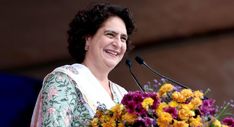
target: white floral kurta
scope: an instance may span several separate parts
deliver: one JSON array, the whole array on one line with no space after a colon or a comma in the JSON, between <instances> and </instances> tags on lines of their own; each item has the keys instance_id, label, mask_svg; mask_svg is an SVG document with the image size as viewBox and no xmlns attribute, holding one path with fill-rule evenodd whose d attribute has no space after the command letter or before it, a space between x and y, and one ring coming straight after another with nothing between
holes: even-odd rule
<instances>
[{"instance_id":1,"label":"white floral kurta","mask_svg":"<svg viewBox=\"0 0 234 127\"><path fill-rule=\"evenodd\" d=\"M71 78L71 77L64 73L60 72L53 72L46 76L40 93L38 99L37 103L35 107L34 112L31 123L31 127L36 127L40 126L47 127L78 127L87 126L89 123L92 116L90 113L91 110L89 105L85 100L82 95L82 91L79 90L76 86L77 86L77 82ZM126 92L126 91L118 85L111 82L110 85L113 96L113 100L115 103L119 103L121 101L122 97L116 95L121 92L122 96L127 93ZM98 95L98 90L97 93L93 93ZM71 66L69 66L69 69L71 69Z\"/></svg>"}]
</instances>

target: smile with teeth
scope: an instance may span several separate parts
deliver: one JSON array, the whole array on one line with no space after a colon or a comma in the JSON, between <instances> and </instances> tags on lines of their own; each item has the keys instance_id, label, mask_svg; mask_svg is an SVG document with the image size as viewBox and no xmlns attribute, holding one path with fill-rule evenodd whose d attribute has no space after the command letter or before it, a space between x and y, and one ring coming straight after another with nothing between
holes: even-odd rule
<instances>
[{"instance_id":1,"label":"smile with teeth","mask_svg":"<svg viewBox=\"0 0 234 127\"><path fill-rule=\"evenodd\" d=\"M117 56L119 53L118 52L114 50L110 50L106 49L105 52L113 56Z\"/></svg>"}]
</instances>

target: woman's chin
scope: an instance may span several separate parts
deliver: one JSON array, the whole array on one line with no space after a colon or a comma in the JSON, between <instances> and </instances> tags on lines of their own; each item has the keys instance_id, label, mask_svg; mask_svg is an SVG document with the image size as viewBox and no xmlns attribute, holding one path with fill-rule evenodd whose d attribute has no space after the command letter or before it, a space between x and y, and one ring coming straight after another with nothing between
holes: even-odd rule
<instances>
[{"instance_id":1,"label":"woman's chin","mask_svg":"<svg viewBox=\"0 0 234 127\"><path fill-rule=\"evenodd\" d=\"M119 63L119 61L109 60L110 61L106 61L106 65L110 68L112 69L116 67L115 66Z\"/></svg>"}]
</instances>

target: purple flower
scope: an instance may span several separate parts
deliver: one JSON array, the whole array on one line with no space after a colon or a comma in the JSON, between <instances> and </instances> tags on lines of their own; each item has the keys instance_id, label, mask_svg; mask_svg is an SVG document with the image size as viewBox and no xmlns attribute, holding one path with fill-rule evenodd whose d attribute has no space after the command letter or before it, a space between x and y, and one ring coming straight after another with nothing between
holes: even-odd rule
<instances>
[{"instance_id":1,"label":"purple flower","mask_svg":"<svg viewBox=\"0 0 234 127\"><path fill-rule=\"evenodd\" d=\"M132 101L130 101L126 104L128 105L125 105L127 109L128 112L130 113L134 113L136 108L136 104Z\"/></svg>"},{"instance_id":2,"label":"purple flower","mask_svg":"<svg viewBox=\"0 0 234 127\"><path fill-rule=\"evenodd\" d=\"M158 94L154 92L148 92L150 93L146 92L137 91L133 92L130 92L124 96L121 102L126 108L126 110L130 113L132 113L143 117L147 116L147 112L148 113L142 106L142 103L145 98L149 97L153 99L154 100L153 104L150 108L154 110L156 109L160 102L160 98L156 95Z\"/></svg>"},{"instance_id":3,"label":"purple flower","mask_svg":"<svg viewBox=\"0 0 234 127\"><path fill-rule=\"evenodd\" d=\"M141 103L143 99L142 92L138 91L134 92L130 92L124 96L121 102L123 105L128 106L130 102L131 103L134 102L136 104Z\"/></svg>"},{"instance_id":4,"label":"purple flower","mask_svg":"<svg viewBox=\"0 0 234 127\"><path fill-rule=\"evenodd\" d=\"M148 127L153 125L154 121L152 118L148 117L143 117L145 118L139 118L134 122L133 127Z\"/></svg>"},{"instance_id":5,"label":"purple flower","mask_svg":"<svg viewBox=\"0 0 234 127\"><path fill-rule=\"evenodd\" d=\"M130 92L124 96L121 102L126 108L129 113L133 113L139 115L144 115L144 116L146 115L146 111L145 110L142 106L141 104L144 98L145 95L146 97L146 94L145 93L140 91L135 91L137 92Z\"/></svg>"},{"instance_id":6,"label":"purple flower","mask_svg":"<svg viewBox=\"0 0 234 127\"><path fill-rule=\"evenodd\" d=\"M178 112L176 108L174 107L169 107L162 109L166 112L167 112L172 115L173 118L176 119L178 115Z\"/></svg>"},{"instance_id":7,"label":"purple flower","mask_svg":"<svg viewBox=\"0 0 234 127\"><path fill-rule=\"evenodd\" d=\"M138 119L134 122L133 127L147 127L144 120L142 119Z\"/></svg>"},{"instance_id":8,"label":"purple flower","mask_svg":"<svg viewBox=\"0 0 234 127\"><path fill-rule=\"evenodd\" d=\"M223 119L222 122L224 124L230 127L234 127L234 118L232 117L227 117Z\"/></svg>"},{"instance_id":9,"label":"purple flower","mask_svg":"<svg viewBox=\"0 0 234 127\"><path fill-rule=\"evenodd\" d=\"M200 110L202 115L212 115L213 116L216 112L216 110L214 106L215 100L213 99L205 99L207 100L203 100L202 104L199 108Z\"/></svg>"},{"instance_id":10,"label":"purple flower","mask_svg":"<svg viewBox=\"0 0 234 127\"><path fill-rule=\"evenodd\" d=\"M152 125L153 123L153 119L149 117L145 117L144 119L146 127L147 126L148 127Z\"/></svg>"},{"instance_id":11,"label":"purple flower","mask_svg":"<svg viewBox=\"0 0 234 127\"><path fill-rule=\"evenodd\" d=\"M154 101L152 107L152 109L156 109L160 103L161 101L159 97L158 97L156 93L155 94L150 96Z\"/></svg>"},{"instance_id":12,"label":"purple flower","mask_svg":"<svg viewBox=\"0 0 234 127\"><path fill-rule=\"evenodd\" d=\"M124 95L124 96L121 102L122 104L127 105L130 100L131 102L132 98L131 92L127 93L129 94Z\"/></svg>"}]
</instances>

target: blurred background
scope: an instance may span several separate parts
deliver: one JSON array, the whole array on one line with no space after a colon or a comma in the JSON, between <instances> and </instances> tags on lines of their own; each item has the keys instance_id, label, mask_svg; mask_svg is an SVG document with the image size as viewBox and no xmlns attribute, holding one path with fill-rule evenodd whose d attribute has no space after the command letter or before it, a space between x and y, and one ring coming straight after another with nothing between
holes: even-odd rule
<instances>
[{"instance_id":1,"label":"blurred background","mask_svg":"<svg viewBox=\"0 0 234 127\"><path fill-rule=\"evenodd\" d=\"M137 29L131 38L135 48L126 56L132 60L133 66L133 71L142 84L161 78L155 76L144 67L137 64L134 60L136 54L140 56L153 68L165 75L184 84L193 89L198 89L205 90L209 87L212 91L208 94L208 97L216 99L219 106L226 100L234 99L234 18L234 1L230 0L193 0L195 1L181 0L168 1L162 0L146 0L142 1L136 0L114 0L109 2L121 5L130 8L136 23ZM101 1L89 0L19 0L0 0L0 59L0 103L0 122L1 126L29 126L32 112L44 76L56 67L66 64L70 64L74 63L67 50L67 33L68 25L78 10L82 9L93 3ZM111 74L110 77L113 81L123 86L128 90L137 90L138 88L135 84L123 60Z\"/></svg>"}]
</instances>

